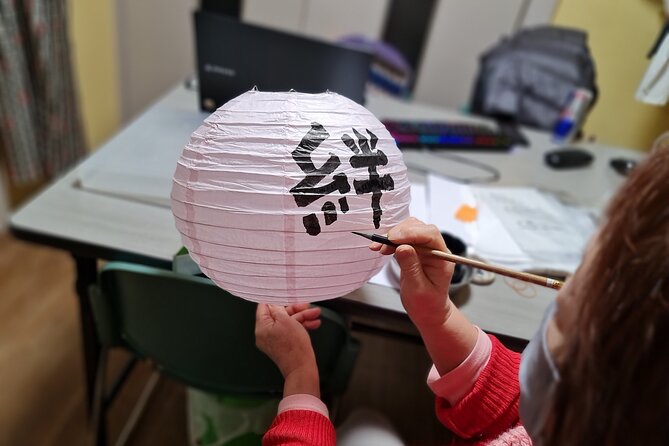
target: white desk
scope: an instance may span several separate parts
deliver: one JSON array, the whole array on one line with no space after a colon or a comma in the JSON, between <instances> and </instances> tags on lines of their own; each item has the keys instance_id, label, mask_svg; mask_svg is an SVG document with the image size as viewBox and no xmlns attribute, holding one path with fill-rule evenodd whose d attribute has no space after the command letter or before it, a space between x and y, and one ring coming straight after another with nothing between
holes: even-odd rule
<instances>
[{"instance_id":1,"label":"white desk","mask_svg":"<svg viewBox=\"0 0 669 446\"><path fill-rule=\"evenodd\" d=\"M80 174L96 168L123 169L129 163L140 163L147 167L159 160L174 160L163 164L169 168L148 170L145 176L130 175L127 186L139 195L146 190L169 197L170 183L176 161L191 132L200 124L206 115L198 111L196 93L177 87L70 172L53 183L11 217L11 229L17 237L69 250L77 262L78 278L77 287L80 297L84 297L88 283L95 279L96 259L127 260L168 267L181 244L169 207L82 189L78 181ZM558 192L575 202L590 206L601 206L624 179L608 166L609 159L616 156L641 158L644 154L624 149L588 144L583 145L595 154L595 161L586 170L554 171L543 164L543 152L554 147L546 135L525 131L533 146L529 149L520 148L509 154L451 152L492 165L502 173L498 185L531 185ZM500 277L490 286L471 286L452 297L467 317L487 331L522 340L530 339L538 324L546 306L554 296L554 291L534 286L523 297ZM356 305L372 319L379 313L404 315L396 289L368 284L342 298L342 302ZM438 119L455 117L455 113L433 107L401 102L384 97L372 97L366 106L380 118ZM413 180L421 181L426 170L457 176L469 176L466 168L434 153L407 150L404 157ZM88 376L93 376L97 355L95 334L87 300L81 298Z\"/></svg>"}]
</instances>

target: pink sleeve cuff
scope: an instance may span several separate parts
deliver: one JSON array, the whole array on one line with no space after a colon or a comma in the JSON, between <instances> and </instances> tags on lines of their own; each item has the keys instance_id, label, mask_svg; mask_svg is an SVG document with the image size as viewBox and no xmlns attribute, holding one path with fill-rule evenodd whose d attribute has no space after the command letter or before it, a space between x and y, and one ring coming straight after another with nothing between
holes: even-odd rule
<instances>
[{"instance_id":1,"label":"pink sleeve cuff","mask_svg":"<svg viewBox=\"0 0 669 446\"><path fill-rule=\"evenodd\" d=\"M476 327L478 331L477 341L473 349L468 356L459 366L442 376L440 376L434 365L431 368L427 380L427 384L436 395L447 400L453 406L457 404L473 387L489 360L491 355L492 345L490 338L478 327Z\"/></svg>"},{"instance_id":2,"label":"pink sleeve cuff","mask_svg":"<svg viewBox=\"0 0 669 446\"><path fill-rule=\"evenodd\" d=\"M329 419L329 412L326 405L318 398L316 396L308 394L295 394L286 397L281 400L278 407L278 414L291 410L307 410L319 413Z\"/></svg>"}]
</instances>

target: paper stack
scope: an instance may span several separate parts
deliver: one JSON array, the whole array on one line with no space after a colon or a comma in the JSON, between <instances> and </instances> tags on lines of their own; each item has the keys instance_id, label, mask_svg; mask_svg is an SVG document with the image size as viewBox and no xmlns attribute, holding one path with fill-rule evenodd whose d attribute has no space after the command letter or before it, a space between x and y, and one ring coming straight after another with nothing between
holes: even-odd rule
<instances>
[{"instance_id":1,"label":"paper stack","mask_svg":"<svg viewBox=\"0 0 669 446\"><path fill-rule=\"evenodd\" d=\"M475 254L490 262L520 270L559 274L573 273L578 266L588 240L595 229L594 216L589 210L565 205L549 194L530 187L505 187L473 186L456 183L432 174L428 179L429 209L431 222L441 229L462 238Z\"/></svg>"}]
</instances>

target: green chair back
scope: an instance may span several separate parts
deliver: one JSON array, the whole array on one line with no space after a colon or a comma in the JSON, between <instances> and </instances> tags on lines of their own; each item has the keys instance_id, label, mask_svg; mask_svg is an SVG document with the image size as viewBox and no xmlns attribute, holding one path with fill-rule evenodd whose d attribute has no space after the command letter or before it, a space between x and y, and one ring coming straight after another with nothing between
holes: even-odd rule
<instances>
[{"instance_id":1,"label":"green chair back","mask_svg":"<svg viewBox=\"0 0 669 446\"><path fill-rule=\"evenodd\" d=\"M254 333L256 304L236 297L219 288L208 279L132 264L112 262L106 265L100 274L98 284L91 288L91 299L99 335L105 346L124 346L138 356L151 359L163 373L175 377L188 385L208 392L253 395L281 394L283 385L283 380L275 364L256 347ZM339 396L345 391L359 348L358 342L352 338L344 321L332 311L322 307L322 324L320 328L310 332L321 376L322 391L325 396Z\"/></svg>"}]
</instances>

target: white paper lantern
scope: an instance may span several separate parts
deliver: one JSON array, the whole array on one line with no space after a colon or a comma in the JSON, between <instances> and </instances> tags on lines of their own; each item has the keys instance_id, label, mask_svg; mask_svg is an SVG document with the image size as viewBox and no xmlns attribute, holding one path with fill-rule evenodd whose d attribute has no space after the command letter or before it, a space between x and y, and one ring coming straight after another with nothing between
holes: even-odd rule
<instances>
[{"instance_id":1,"label":"white paper lantern","mask_svg":"<svg viewBox=\"0 0 669 446\"><path fill-rule=\"evenodd\" d=\"M335 93L309 94L293 92L269 92L249 91L228 102L207 118L192 135L179 160L174 177L172 193L172 210L184 244L204 273L223 289L247 300L285 305L300 302L313 302L342 296L361 286L382 268L388 258L368 249L368 241L350 233L356 231L384 233L409 215L410 187L401 153L384 125L361 105Z\"/></svg>"}]
</instances>

